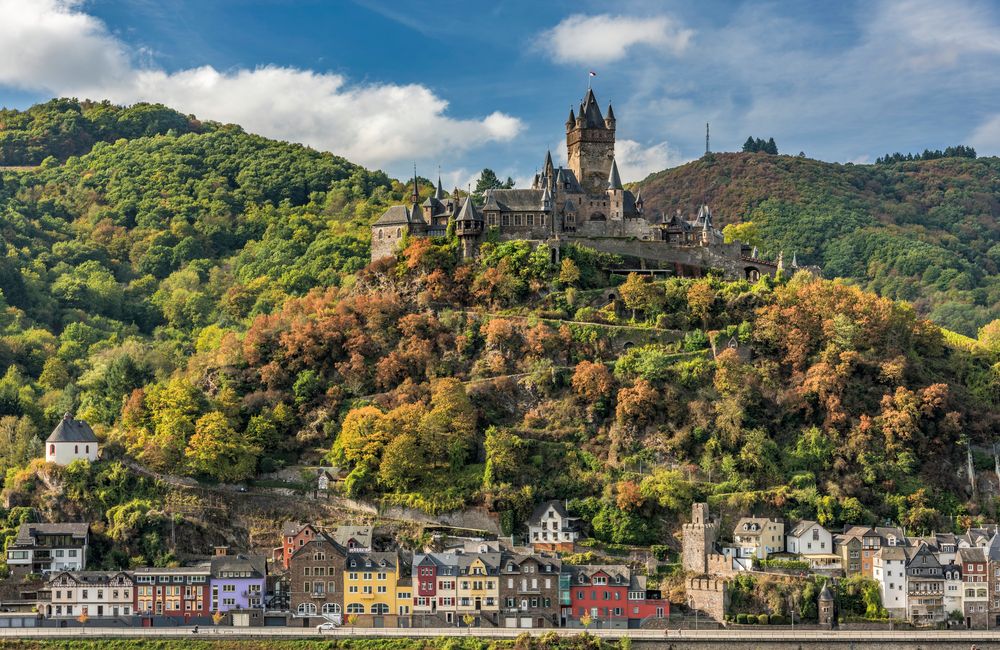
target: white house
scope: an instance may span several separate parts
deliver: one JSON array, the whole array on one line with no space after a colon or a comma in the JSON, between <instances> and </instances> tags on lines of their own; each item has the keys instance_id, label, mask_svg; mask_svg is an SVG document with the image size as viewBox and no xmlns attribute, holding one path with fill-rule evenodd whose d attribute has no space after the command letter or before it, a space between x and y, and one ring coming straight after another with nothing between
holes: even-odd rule
<instances>
[{"instance_id":1,"label":"white house","mask_svg":"<svg viewBox=\"0 0 1000 650\"><path fill-rule=\"evenodd\" d=\"M822 526L814 521L805 520L798 523L786 536L786 548L788 553L807 556L832 554L834 550L832 534Z\"/></svg>"},{"instance_id":2,"label":"white house","mask_svg":"<svg viewBox=\"0 0 1000 650\"><path fill-rule=\"evenodd\" d=\"M16 578L32 573L39 574L66 571L80 571L86 567L89 538L89 523L25 523L20 526L16 537L7 549L7 565Z\"/></svg>"},{"instance_id":3,"label":"white house","mask_svg":"<svg viewBox=\"0 0 1000 650\"><path fill-rule=\"evenodd\" d=\"M563 504L559 501L550 501L537 506L528 521L529 541L535 550L572 551L575 543L579 537L579 519L569 515Z\"/></svg>"},{"instance_id":4,"label":"white house","mask_svg":"<svg viewBox=\"0 0 1000 650\"><path fill-rule=\"evenodd\" d=\"M85 421L73 419L68 412L46 440L46 461L66 466L76 460L83 459L93 462L97 460L99 448L99 442L91 427Z\"/></svg>"},{"instance_id":5,"label":"white house","mask_svg":"<svg viewBox=\"0 0 1000 650\"><path fill-rule=\"evenodd\" d=\"M133 607L133 580L126 572L62 572L49 581L50 602L45 606L45 616L50 618L87 616L91 618L131 616Z\"/></svg>"},{"instance_id":6,"label":"white house","mask_svg":"<svg viewBox=\"0 0 1000 650\"><path fill-rule=\"evenodd\" d=\"M954 612L963 613L964 587L960 564L950 563L943 567L944 583L944 609L946 617Z\"/></svg>"},{"instance_id":7,"label":"white house","mask_svg":"<svg viewBox=\"0 0 1000 650\"><path fill-rule=\"evenodd\" d=\"M882 604L892 617L907 619L908 604L907 599L906 571L907 557L904 548L887 546L881 548L875 555L873 559L873 579L878 583L882 598Z\"/></svg>"}]
</instances>

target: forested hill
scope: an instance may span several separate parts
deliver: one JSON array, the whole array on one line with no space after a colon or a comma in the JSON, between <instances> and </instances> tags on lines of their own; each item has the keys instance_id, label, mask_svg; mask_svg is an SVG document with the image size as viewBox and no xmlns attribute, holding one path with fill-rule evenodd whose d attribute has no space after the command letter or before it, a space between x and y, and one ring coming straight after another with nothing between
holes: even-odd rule
<instances>
[{"instance_id":1,"label":"forested hill","mask_svg":"<svg viewBox=\"0 0 1000 650\"><path fill-rule=\"evenodd\" d=\"M787 261L794 252L800 263L821 266L826 277L847 277L865 288L891 298L911 301L921 314L950 329L975 337L977 328L1000 316L1000 159L958 157L875 165L834 164L800 157L754 153L715 153L690 163L649 176L639 183L647 210L693 212L700 203L709 203L718 224L745 223L731 233L775 255L783 249Z\"/></svg>"},{"instance_id":2,"label":"forested hill","mask_svg":"<svg viewBox=\"0 0 1000 650\"><path fill-rule=\"evenodd\" d=\"M187 116L160 104L139 103L128 107L120 106L107 102L78 101L71 99L53 99L46 103L35 105L24 111L0 109L0 166L30 166L39 164L50 156L60 160L89 152L97 142L113 142L122 138L128 139L169 133L180 134L214 130L218 125L211 122L203 123L192 116Z\"/></svg>"},{"instance_id":3,"label":"forested hill","mask_svg":"<svg viewBox=\"0 0 1000 650\"><path fill-rule=\"evenodd\" d=\"M45 156L38 167L0 170L0 503L31 506L49 520L93 520L110 552L94 557L101 567L174 560L163 539L176 516L162 510L168 487L128 468L191 476L205 484L260 480L279 468L329 462L346 471L346 493L436 511L483 505L500 514L504 534L513 532L541 499L565 499L603 543L667 543L694 500L707 500L728 514L770 512L832 525L895 520L918 532L997 512L991 459L981 453L1000 425L1000 319L971 341L942 331L905 305L805 273L754 282L609 275L623 260L574 246L564 246L560 264L528 242L485 242L477 260L462 261L455 236L412 239L394 256L369 265L368 224L409 190L398 182L327 153L251 135L231 124L183 132L176 129L98 142L83 155ZM43 463L41 442L66 411L88 420L104 443L103 460L60 468ZM966 490L964 443L972 445L983 489ZM0 510L0 541L11 535L27 510ZM276 534L280 521L244 523ZM422 180L421 198L432 195L434 185ZM194 515L181 528L206 525Z\"/></svg>"}]
</instances>

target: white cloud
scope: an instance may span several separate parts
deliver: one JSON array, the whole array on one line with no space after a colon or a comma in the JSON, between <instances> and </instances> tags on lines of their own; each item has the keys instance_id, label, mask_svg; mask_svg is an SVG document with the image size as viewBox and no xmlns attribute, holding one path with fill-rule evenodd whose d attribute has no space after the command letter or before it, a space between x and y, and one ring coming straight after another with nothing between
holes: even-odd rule
<instances>
[{"instance_id":1,"label":"white cloud","mask_svg":"<svg viewBox=\"0 0 1000 650\"><path fill-rule=\"evenodd\" d=\"M466 150L487 142L510 140L518 134L523 124L516 118L497 111L481 119L457 119L446 114L448 102L423 85L351 84L342 75L285 67L270 66L221 72L209 65L175 72L135 66L127 46L112 36L101 22L82 12L76 0L0 0L0 84L69 95L129 103L140 101L161 102L205 119L239 123L246 129L273 138L300 142L342 155L355 162L372 166Z\"/></svg>"},{"instance_id":2,"label":"white cloud","mask_svg":"<svg viewBox=\"0 0 1000 650\"><path fill-rule=\"evenodd\" d=\"M1000 152L1000 113L989 119L974 130L968 140L970 145L976 148L977 152L981 154L988 152Z\"/></svg>"},{"instance_id":3,"label":"white cloud","mask_svg":"<svg viewBox=\"0 0 1000 650\"><path fill-rule=\"evenodd\" d=\"M647 18L620 16L605 14L591 16L576 14L564 19L553 28L543 33L540 38L540 45L550 52L558 62L591 64L606 63L622 59L632 46L643 45L678 54L682 53L691 42L694 32L681 26L675 19L667 16L656 16Z\"/></svg>"},{"instance_id":4,"label":"white cloud","mask_svg":"<svg viewBox=\"0 0 1000 650\"><path fill-rule=\"evenodd\" d=\"M1000 34L991 20L988 6L961 1L943 3L938 0L888 0L880 6L871 28L871 34L879 41L896 41L899 52L909 64L918 67L949 66L954 65L962 54L991 53L1000 53Z\"/></svg>"},{"instance_id":5,"label":"white cloud","mask_svg":"<svg viewBox=\"0 0 1000 650\"><path fill-rule=\"evenodd\" d=\"M615 145L615 157L623 183L641 180L650 174L685 162L684 158L666 142L662 142L648 146L644 146L635 140L625 139L617 139Z\"/></svg>"}]
</instances>

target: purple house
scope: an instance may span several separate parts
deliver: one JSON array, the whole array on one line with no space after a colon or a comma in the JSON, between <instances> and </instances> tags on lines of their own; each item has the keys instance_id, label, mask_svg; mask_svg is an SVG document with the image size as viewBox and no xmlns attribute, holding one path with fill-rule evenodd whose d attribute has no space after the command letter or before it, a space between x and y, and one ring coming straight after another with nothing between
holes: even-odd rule
<instances>
[{"instance_id":1,"label":"purple house","mask_svg":"<svg viewBox=\"0 0 1000 650\"><path fill-rule=\"evenodd\" d=\"M211 561L211 611L224 613L231 610L246 609L255 609L263 607L267 576L266 561L264 556L229 555L227 547L216 548L216 555Z\"/></svg>"}]
</instances>

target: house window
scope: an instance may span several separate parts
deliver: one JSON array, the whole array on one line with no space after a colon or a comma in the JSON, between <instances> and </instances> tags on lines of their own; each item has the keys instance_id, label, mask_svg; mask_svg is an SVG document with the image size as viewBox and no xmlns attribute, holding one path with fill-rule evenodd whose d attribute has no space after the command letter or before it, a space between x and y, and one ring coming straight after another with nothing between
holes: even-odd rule
<instances>
[{"instance_id":1,"label":"house window","mask_svg":"<svg viewBox=\"0 0 1000 650\"><path fill-rule=\"evenodd\" d=\"M488 225L493 226L497 225L496 224L496 215L492 214L491 214L487 216L487 221Z\"/></svg>"},{"instance_id":2,"label":"house window","mask_svg":"<svg viewBox=\"0 0 1000 650\"><path fill-rule=\"evenodd\" d=\"M532 214L527 214L526 217L526 225L531 226L535 225L534 224L534 215Z\"/></svg>"},{"instance_id":3,"label":"house window","mask_svg":"<svg viewBox=\"0 0 1000 650\"><path fill-rule=\"evenodd\" d=\"M505 226L509 225L509 215L505 214L501 216L501 226Z\"/></svg>"},{"instance_id":4,"label":"house window","mask_svg":"<svg viewBox=\"0 0 1000 650\"><path fill-rule=\"evenodd\" d=\"M74 453L79 453L79 449L78 445L74 445Z\"/></svg>"},{"instance_id":5,"label":"house window","mask_svg":"<svg viewBox=\"0 0 1000 650\"><path fill-rule=\"evenodd\" d=\"M55 455L55 446L54 444L50 444L50 455Z\"/></svg>"},{"instance_id":6,"label":"house window","mask_svg":"<svg viewBox=\"0 0 1000 650\"><path fill-rule=\"evenodd\" d=\"M514 214L514 225L516 226L520 226L522 222L521 219L521 214L517 213L518 214Z\"/></svg>"}]
</instances>

